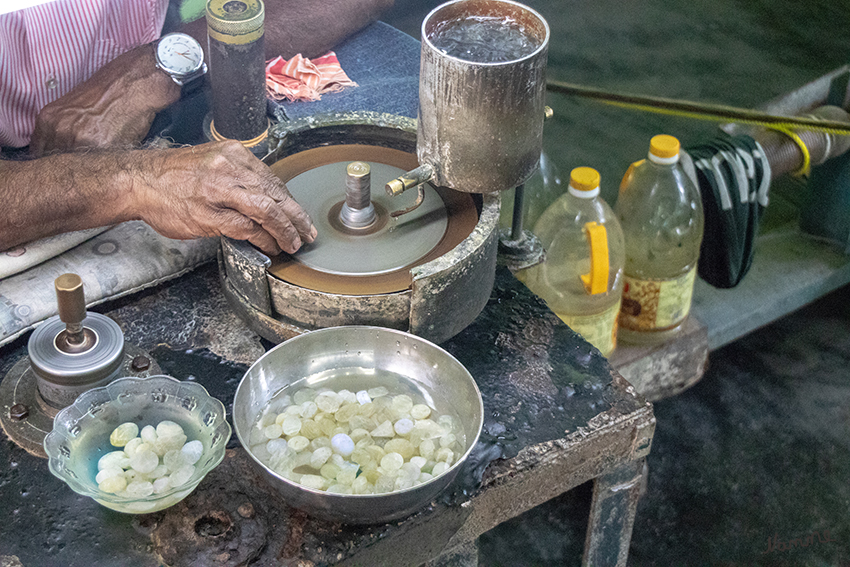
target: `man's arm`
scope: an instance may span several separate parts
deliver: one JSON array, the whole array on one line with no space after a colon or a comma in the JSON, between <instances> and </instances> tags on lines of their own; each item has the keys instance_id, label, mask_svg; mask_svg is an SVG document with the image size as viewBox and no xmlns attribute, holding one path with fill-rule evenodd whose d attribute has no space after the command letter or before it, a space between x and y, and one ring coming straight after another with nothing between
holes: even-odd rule
<instances>
[{"instance_id":1,"label":"man's arm","mask_svg":"<svg viewBox=\"0 0 850 567\"><path fill-rule=\"evenodd\" d=\"M53 151L65 151L87 147L103 147L138 144L148 131L156 114L180 98L180 89L165 73L155 68L153 45L142 45L120 56L103 67L90 78L59 99L45 106L38 115L31 143L31 154L37 157ZM300 52L306 57L320 56L350 35L376 20L382 12L392 6L394 0L324 0L320 3L301 0L267 0L266 7L264 44L267 59L280 55L288 58ZM202 44L208 61L206 19L202 18L184 27L183 31L195 37Z\"/></svg>"},{"instance_id":2,"label":"man's arm","mask_svg":"<svg viewBox=\"0 0 850 567\"><path fill-rule=\"evenodd\" d=\"M146 222L163 235L179 239L221 235L251 242L268 253L293 252L304 242L312 242L317 234L308 216L292 198L285 186L268 168L237 142L221 142L177 149L118 151L102 150L54 155L31 161L0 161L0 203L0 250L44 236L138 219Z\"/></svg>"}]
</instances>

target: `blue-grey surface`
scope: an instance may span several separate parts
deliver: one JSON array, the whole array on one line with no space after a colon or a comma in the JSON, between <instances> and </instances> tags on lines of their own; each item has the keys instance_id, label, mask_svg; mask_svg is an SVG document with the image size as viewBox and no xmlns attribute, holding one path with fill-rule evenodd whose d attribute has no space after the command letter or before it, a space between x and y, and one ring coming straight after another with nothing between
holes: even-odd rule
<instances>
[{"instance_id":1,"label":"blue-grey surface","mask_svg":"<svg viewBox=\"0 0 850 567\"><path fill-rule=\"evenodd\" d=\"M348 87L339 92L323 94L320 101L282 101L278 103L289 118L299 118L319 114L337 112L368 111L400 115L416 118L418 106L418 78L420 49L418 40L382 22L377 22L344 42L334 50L342 68L350 78L357 83L358 87Z\"/></svg>"},{"instance_id":2,"label":"blue-grey surface","mask_svg":"<svg viewBox=\"0 0 850 567\"><path fill-rule=\"evenodd\" d=\"M416 118L418 110L418 82L420 47L417 39L382 22L376 22L348 38L334 49L343 70L359 86L346 88L339 92L326 93L317 101L268 101L270 115L279 120L276 108L282 109L286 117L293 119L325 114L365 111L384 113ZM208 80L206 85L157 115L150 134L168 138L179 144L198 144L208 140L202 128L205 117L209 118L211 104Z\"/></svg>"}]
</instances>

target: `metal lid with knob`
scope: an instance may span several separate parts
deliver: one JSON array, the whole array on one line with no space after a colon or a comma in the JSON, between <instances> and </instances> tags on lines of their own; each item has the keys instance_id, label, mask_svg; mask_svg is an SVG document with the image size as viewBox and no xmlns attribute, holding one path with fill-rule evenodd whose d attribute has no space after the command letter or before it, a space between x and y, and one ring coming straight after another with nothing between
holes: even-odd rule
<instances>
[{"instance_id":1,"label":"metal lid with knob","mask_svg":"<svg viewBox=\"0 0 850 567\"><path fill-rule=\"evenodd\" d=\"M59 315L47 320L34 331L28 342L28 352L33 370L36 374L38 391L46 403L56 408L62 408L73 402L79 394L91 388L103 385L116 378L124 356L124 338L121 330L115 322L103 315L86 311L82 279L77 274L63 274L54 281L59 309Z\"/></svg>"},{"instance_id":2,"label":"metal lid with knob","mask_svg":"<svg viewBox=\"0 0 850 567\"><path fill-rule=\"evenodd\" d=\"M82 279L77 274L64 274L54 280L59 314L43 322L32 334L27 345L29 355L18 361L0 382L0 427L12 441L33 455L45 457L43 442L46 435L53 427L53 419L60 409L74 402L80 394L92 388L106 385L114 379L124 376L149 376L159 374L162 369L148 353L130 343L125 343L123 333L117 324L106 316L86 311L85 298Z\"/></svg>"}]
</instances>

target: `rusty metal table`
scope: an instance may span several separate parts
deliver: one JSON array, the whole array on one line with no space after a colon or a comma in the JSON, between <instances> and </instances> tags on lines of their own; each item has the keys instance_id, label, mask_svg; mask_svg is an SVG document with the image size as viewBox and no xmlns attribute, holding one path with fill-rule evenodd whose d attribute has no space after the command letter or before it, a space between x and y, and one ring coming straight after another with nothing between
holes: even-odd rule
<instances>
[{"instance_id":1,"label":"rusty metal table","mask_svg":"<svg viewBox=\"0 0 850 567\"><path fill-rule=\"evenodd\" d=\"M471 326L442 345L464 363L478 382L484 399L485 425L481 441L456 481L437 500L405 520L383 525L354 527L319 521L290 507L264 483L233 436L226 458L187 499L166 511L138 516L118 514L78 495L48 472L46 460L31 456L3 436L0 440L0 518L0 565L55 566L132 565L136 566L335 565L418 565L452 552L495 526L589 480L595 479L584 557L586 565L625 565L646 455L650 448L655 423L652 408L597 352L562 323L507 271L500 268L489 304ZM96 309L117 320L129 341L151 352L166 372L180 379L198 380L229 407L237 385L249 363L271 346L246 329L227 305L221 293L216 265L210 264L171 282ZM25 354L25 337L0 350L0 370L4 373ZM0 412L10 410L0 399Z\"/></svg>"}]
</instances>

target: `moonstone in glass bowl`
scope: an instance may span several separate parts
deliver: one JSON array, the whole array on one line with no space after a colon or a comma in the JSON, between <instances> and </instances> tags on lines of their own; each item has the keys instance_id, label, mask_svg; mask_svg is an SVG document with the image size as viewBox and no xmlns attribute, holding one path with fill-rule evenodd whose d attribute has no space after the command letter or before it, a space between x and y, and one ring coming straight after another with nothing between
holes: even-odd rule
<instances>
[{"instance_id":1,"label":"moonstone in glass bowl","mask_svg":"<svg viewBox=\"0 0 850 567\"><path fill-rule=\"evenodd\" d=\"M106 386L92 389L80 395L74 403L60 411L55 418L53 430L45 437L44 448L49 458L49 470L77 493L90 497L105 507L124 513L136 514L149 513L164 509L180 501L193 491L205 476L223 460L226 446L231 435L231 427L226 421L224 404L209 394L202 385L192 382L181 382L170 376L160 375L146 378L127 377L117 379ZM100 491L95 478L98 472L98 461L106 453L122 449L111 446L109 439L111 432L124 422L136 422L140 430L147 425L157 426L162 420L170 420L182 426L188 441L197 440L203 444L203 452L190 479L180 486L142 498L127 497Z\"/></svg>"}]
</instances>

